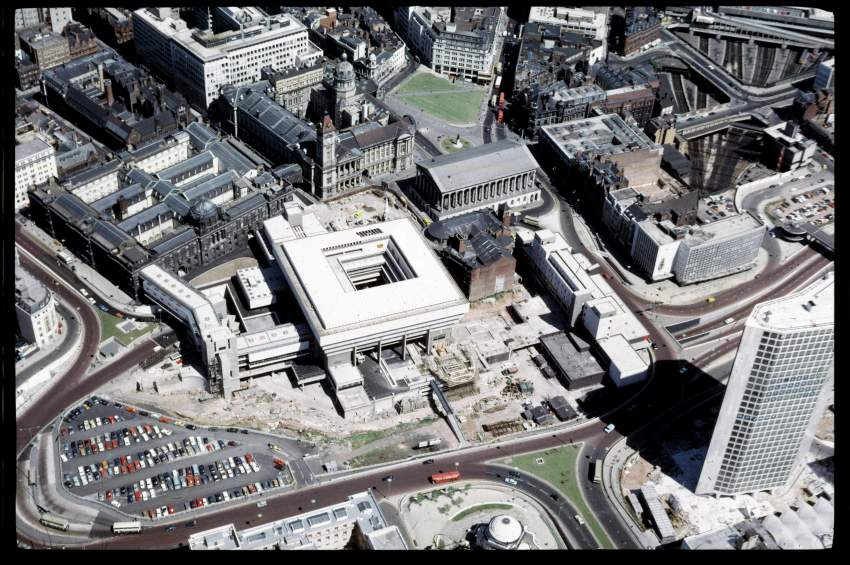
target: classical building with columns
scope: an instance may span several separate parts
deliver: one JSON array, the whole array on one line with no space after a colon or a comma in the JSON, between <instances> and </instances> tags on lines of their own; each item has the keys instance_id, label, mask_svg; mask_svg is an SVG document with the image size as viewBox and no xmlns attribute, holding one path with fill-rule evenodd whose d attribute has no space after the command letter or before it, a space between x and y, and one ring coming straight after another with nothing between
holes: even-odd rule
<instances>
[{"instance_id":1,"label":"classical building with columns","mask_svg":"<svg viewBox=\"0 0 850 565\"><path fill-rule=\"evenodd\" d=\"M538 163L525 146L506 139L495 143L482 145L462 152L440 156L417 164L416 191L415 197L419 200L418 205L435 219L439 220L486 208L497 210L503 204L512 207L522 206L537 201L541 198L541 190L534 184Z\"/></svg>"}]
</instances>

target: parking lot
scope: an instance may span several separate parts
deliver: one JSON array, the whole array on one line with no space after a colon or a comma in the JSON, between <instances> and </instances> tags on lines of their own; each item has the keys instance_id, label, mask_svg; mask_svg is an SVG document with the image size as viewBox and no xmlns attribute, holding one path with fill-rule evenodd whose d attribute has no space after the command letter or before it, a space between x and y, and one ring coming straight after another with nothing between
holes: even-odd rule
<instances>
[{"instance_id":1,"label":"parking lot","mask_svg":"<svg viewBox=\"0 0 850 565\"><path fill-rule=\"evenodd\" d=\"M781 201L771 204L768 208L768 214L777 222L783 222L788 221L802 223L809 222L816 226L824 225L834 221L834 185L830 182L819 179L811 189L798 195L791 196Z\"/></svg>"},{"instance_id":2,"label":"parking lot","mask_svg":"<svg viewBox=\"0 0 850 565\"><path fill-rule=\"evenodd\" d=\"M94 397L64 416L58 431L62 484L73 494L112 505L128 513L155 518L244 497L256 496L266 491L291 487L294 481L286 459L273 444L260 443L257 436L245 430L205 428Z\"/></svg>"}]
</instances>

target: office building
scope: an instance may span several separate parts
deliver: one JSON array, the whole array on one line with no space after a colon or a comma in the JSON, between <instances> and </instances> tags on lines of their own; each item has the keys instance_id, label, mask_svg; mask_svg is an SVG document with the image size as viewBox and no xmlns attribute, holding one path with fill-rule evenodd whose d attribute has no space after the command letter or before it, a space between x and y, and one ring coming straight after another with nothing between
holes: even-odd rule
<instances>
[{"instance_id":1,"label":"office building","mask_svg":"<svg viewBox=\"0 0 850 565\"><path fill-rule=\"evenodd\" d=\"M342 549L348 547L378 550L409 550L397 527L388 525L374 496L371 490L351 495L342 502L272 522L238 530L231 524L192 534L189 538L188 545L191 550L249 550L270 549L287 550L310 549Z\"/></svg>"},{"instance_id":2,"label":"office building","mask_svg":"<svg viewBox=\"0 0 850 565\"><path fill-rule=\"evenodd\" d=\"M77 9L78 17L95 31L98 37L102 39L115 48L122 48L126 45L132 46L133 34L133 28L129 10L125 8L95 7Z\"/></svg>"},{"instance_id":3,"label":"office building","mask_svg":"<svg viewBox=\"0 0 850 565\"><path fill-rule=\"evenodd\" d=\"M526 90L525 97L527 120L525 126L525 132L531 138L536 137L539 127L588 118L592 109L605 103L608 94L597 85L581 86L568 89L566 81L560 81L542 88L536 86Z\"/></svg>"},{"instance_id":4,"label":"office building","mask_svg":"<svg viewBox=\"0 0 850 565\"><path fill-rule=\"evenodd\" d=\"M648 85L643 83L642 85L626 86L605 91L605 100L600 103L601 109L604 113L616 113L623 117L632 117L641 129L651 120L656 99L655 91Z\"/></svg>"},{"instance_id":5,"label":"office building","mask_svg":"<svg viewBox=\"0 0 850 565\"><path fill-rule=\"evenodd\" d=\"M276 102L300 119L304 119L310 102L310 98L313 88L321 84L324 78L324 65L322 61L318 61L311 65L300 65L281 71L268 67L261 69L261 77L263 81L269 81L274 91L274 98Z\"/></svg>"},{"instance_id":6,"label":"office building","mask_svg":"<svg viewBox=\"0 0 850 565\"><path fill-rule=\"evenodd\" d=\"M21 49L28 54L33 63L37 65L41 71L65 64L71 59L68 39L58 33L31 30L19 32Z\"/></svg>"},{"instance_id":7,"label":"office building","mask_svg":"<svg viewBox=\"0 0 850 565\"><path fill-rule=\"evenodd\" d=\"M40 139L38 138L15 145L15 169L14 208L16 212L22 208L28 206L29 202L27 191L32 187L45 183L57 176L56 154L54 148Z\"/></svg>"},{"instance_id":8,"label":"office building","mask_svg":"<svg viewBox=\"0 0 850 565\"><path fill-rule=\"evenodd\" d=\"M195 345L201 355L206 368L210 392L221 392L228 398L238 380L238 369L236 351L236 337L224 317L220 316L208 298L178 278L153 263L141 269L139 274L146 297L184 323L195 340Z\"/></svg>"},{"instance_id":9,"label":"office building","mask_svg":"<svg viewBox=\"0 0 850 565\"><path fill-rule=\"evenodd\" d=\"M45 287L41 282L20 266L18 261L15 267L15 308L18 324L22 337L30 343L42 348L56 337L59 331L59 318L56 311L56 301L52 291Z\"/></svg>"},{"instance_id":10,"label":"office building","mask_svg":"<svg viewBox=\"0 0 850 565\"><path fill-rule=\"evenodd\" d=\"M423 341L429 352L434 341L451 335L451 329L469 309L467 300L414 225L407 219L384 222L298 239L290 239L283 218L277 217L265 222L265 235L271 251L312 331L324 365L328 366L332 379L337 366L341 375L346 374L343 367L356 365L357 354L402 343L404 348L415 341Z\"/></svg>"},{"instance_id":11,"label":"office building","mask_svg":"<svg viewBox=\"0 0 850 565\"><path fill-rule=\"evenodd\" d=\"M628 124L618 114L608 114L569 122L541 127L539 131L540 139L549 150L550 154L567 169L573 169L580 165L582 161L593 161L597 159L615 164L621 176L628 180L628 186L634 188L654 185L658 180L663 149L654 143L639 129ZM600 204L605 194L598 194Z\"/></svg>"},{"instance_id":12,"label":"office building","mask_svg":"<svg viewBox=\"0 0 850 565\"><path fill-rule=\"evenodd\" d=\"M68 23L72 21L72 10L69 6L65 8L57 7L49 8L20 8L14 10L14 27L15 31L30 28L37 27L43 24L49 24L50 30L55 34L60 34Z\"/></svg>"},{"instance_id":13,"label":"office building","mask_svg":"<svg viewBox=\"0 0 850 565\"><path fill-rule=\"evenodd\" d=\"M744 213L725 218L697 227L688 228L685 236L681 238L679 247L674 260L672 269L679 284L689 284L732 274L751 268L755 262L767 229L765 225L757 218L748 213Z\"/></svg>"},{"instance_id":14,"label":"office building","mask_svg":"<svg viewBox=\"0 0 850 565\"><path fill-rule=\"evenodd\" d=\"M649 347L649 336L647 331L600 273L590 274L599 266L590 264L585 256L573 252L561 235L545 229L536 231L523 246L524 252L530 261L533 272L556 299L564 310L571 328L580 322L593 340L597 351L607 364L609 377L616 386L624 386L645 379L649 367L647 361L637 353Z\"/></svg>"},{"instance_id":15,"label":"office building","mask_svg":"<svg viewBox=\"0 0 850 565\"><path fill-rule=\"evenodd\" d=\"M262 69L268 67L281 71L303 64L312 64L321 58L321 51L309 42L306 27L294 18L284 15L251 18L249 25L216 33L191 28L169 8L146 8L133 11L133 23L136 49L139 57L164 76L170 78L175 86L192 104L205 111L219 95L221 87L227 85L239 86L260 81Z\"/></svg>"},{"instance_id":16,"label":"office building","mask_svg":"<svg viewBox=\"0 0 850 565\"><path fill-rule=\"evenodd\" d=\"M514 74L514 93L520 95L528 88L538 87L543 88L562 80L567 82L570 87L584 86L588 78L586 71L588 65L593 65L604 58L605 50L604 42L571 31L557 24L529 22L522 27L520 49Z\"/></svg>"},{"instance_id":17,"label":"office building","mask_svg":"<svg viewBox=\"0 0 850 565\"><path fill-rule=\"evenodd\" d=\"M421 208L435 219L443 219L486 208L496 211L503 205L511 207L523 206L539 200L541 192L535 181L538 164L526 146L507 140L502 140L456 153L438 156L416 164L417 170L415 196Z\"/></svg>"},{"instance_id":18,"label":"office building","mask_svg":"<svg viewBox=\"0 0 850 565\"><path fill-rule=\"evenodd\" d=\"M648 48L660 42L660 35L662 28L662 19L652 7L634 6L626 6L625 11L625 17L621 25L616 25L612 20L612 33L615 37L613 42L616 46L618 54L627 56ZM614 30L615 26L617 30L615 34Z\"/></svg>"},{"instance_id":19,"label":"office building","mask_svg":"<svg viewBox=\"0 0 850 565\"><path fill-rule=\"evenodd\" d=\"M600 384L605 372L596 359L590 352L590 345L572 332L566 333L560 332L540 337L540 347L568 390L576 389Z\"/></svg>"},{"instance_id":20,"label":"office building","mask_svg":"<svg viewBox=\"0 0 850 565\"><path fill-rule=\"evenodd\" d=\"M410 6L399 6L394 9L398 32L408 45L420 58L422 62L440 74L485 85L494 78L494 69L500 58L508 19L505 7L482 7L478 8L461 6L445 8Z\"/></svg>"},{"instance_id":21,"label":"office building","mask_svg":"<svg viewBox=\"0 0 850 565\"><path fill-rule=\"evenodd\" d=\"M835 281L830 273L801 291L756 305L748 318L696 490L696 494L734 495L768 490L783 491L791 487L803 465L817 425L825 409L829 385L834 373L834 311Z\"/></svg>"},{"instance_id":22,"label":"office building","mask_svg":"<svg viewBox=\"0 0 850 565\"><path fill-rule=\"evenodd\" d=\"M37 8L19 8L14 10L14 28L16 31L37 26L41 23L40 18L40 13L41 9Z\"/></svg>"},{"instance_id":23,"label":"office building","mask_svg":"<svg viewBox=\"0 0 850 565\"><path fill-rule=\"evenodd\" d=\"M529 22L536 22L557 25L570 32L601 41L604 46L607 42L608 29L607 20L607 11L595 11L572 7L531 6L529 16Z\"/></svg>"}]
</instances>

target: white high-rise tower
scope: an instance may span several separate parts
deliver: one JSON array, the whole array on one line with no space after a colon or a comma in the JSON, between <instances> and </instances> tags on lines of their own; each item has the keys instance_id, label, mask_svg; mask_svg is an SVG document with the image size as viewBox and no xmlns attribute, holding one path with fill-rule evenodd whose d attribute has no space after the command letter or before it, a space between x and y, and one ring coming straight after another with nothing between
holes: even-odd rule
<instances>
[{"instance_id":1,"label":"white high-rise tower","mask_svg":"<svg viewBox=\"0 0 850 565\"><path fill-rule=\"evenodd\" d=\"M766 490L780 491L789 488L801 469L818 421L825 409L827 394L833 375L834 337L834 278L830 273L802 291L757 305L747 321L709 448L696 490L697 494L733 495Z\"/></svg>"}]
</instances>

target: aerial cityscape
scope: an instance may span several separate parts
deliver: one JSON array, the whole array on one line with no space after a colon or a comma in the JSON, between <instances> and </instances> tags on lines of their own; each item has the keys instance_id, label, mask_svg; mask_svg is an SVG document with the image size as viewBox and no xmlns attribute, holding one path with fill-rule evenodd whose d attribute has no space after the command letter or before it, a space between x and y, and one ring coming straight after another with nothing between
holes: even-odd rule
<instances>
[{"instance_id":1,"label":"aerial cityscape","mask_svg":"<svg viewBox=\"0 0 850 565\"><path fill-rule=\"evenodd\" d=\"M830 549L834 538L834 160L835 14L819 8L780 6L425 6L351 7L14 8L14 113L15 508L18 549L345 549L349 550Z\"/></svg>"}]
</instances>

